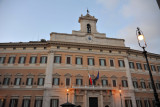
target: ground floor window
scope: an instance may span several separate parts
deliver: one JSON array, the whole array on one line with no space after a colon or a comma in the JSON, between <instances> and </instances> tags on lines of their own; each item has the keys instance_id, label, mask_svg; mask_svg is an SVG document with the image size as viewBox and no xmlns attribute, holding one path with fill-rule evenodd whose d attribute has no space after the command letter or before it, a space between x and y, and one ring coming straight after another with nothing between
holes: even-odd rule
<instances>
[{"instance_id":1,"label":"ground floor window","mask_svg":"<svg viewBox=\"0 0 160 107\"><path fill-rule=\"evenodd\" d=\"M40 99L36 99L35 102L35 103L34 107L42 107L42 102L44 102Z\"/></svg>"},{"instance_id":2,"label":"ground floor window","mask_svg":"<svg viewBox=\"0 0 160 107\"><path fill-rule=\"evenodd\" d=\"M132 105L132 101L130 99L126 99L125 102L125 107L134 107Z\"/></svg>"},{"instance_id":3,"label":"ground floor window","mask_svg":"<svg viewBox=\"0 0 160 107\"><path fill-rule=\"evenodd\" d=\"M140 100L136 100L136 103L137 107L142 107L142 101Z\"/></svg>"},{"instance_id":4,"label":"ground floor window","mask_svg":"<svg viewBox=\"0 0 160 107\"><path fill-rule=\"evenodd\" d=\"M50 106L51 107L59 107L59 99L51 99Z\"/></svg>"},{"instance_id":5,"label":"ground floor window","mask_svg":"<svg viewBox=\"0 0 160 107\"><path fill-rule=\"evenodd\" d=\"M5 107L5 101L7 100L3 99L0 99L0 107Z\"/></svg>"},{"instance_id":6,"label":"ground floor window","mask_svg":"<svg viewBox=\"0 0 160 107\"><path fill-rule=\"evenodd\" d=\"M18 105L18 99L11 99L10 102L9 107L17 107Z\"/></svg>"},{"instance_id":7,"label":"ground floor window","mask_svg":"<svg viewBox=\"0 0 160 107\"><path fill-rule=\"evenodd\" d=\"M149 100L144 100L145 107L151 107Z\"/></svg>"},{"instance_id":8,"label":"ground floor window","mask_svg":"<svg viewBox=\"0 0 160 107\"><path fill-rule=\"evenodd\" d=\"M22 107L30 107L30 99L23 99Z\"/></svg>"}]
</instances>

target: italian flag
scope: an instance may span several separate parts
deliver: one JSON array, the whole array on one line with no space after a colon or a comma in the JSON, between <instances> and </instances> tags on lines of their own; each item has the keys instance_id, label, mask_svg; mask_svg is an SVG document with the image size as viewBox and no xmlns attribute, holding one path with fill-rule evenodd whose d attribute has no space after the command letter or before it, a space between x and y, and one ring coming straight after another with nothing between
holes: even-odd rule
<instances>
[{"instance_id":1,"label":"italian flag","mask_svg":"<svg viewBox=\"0 0 160 107\"><path fill-rule=\"evenodd\" d=\"M91 85L92 85L92 80L88 71L89 80Z\"/></svg>"}]
</instances>

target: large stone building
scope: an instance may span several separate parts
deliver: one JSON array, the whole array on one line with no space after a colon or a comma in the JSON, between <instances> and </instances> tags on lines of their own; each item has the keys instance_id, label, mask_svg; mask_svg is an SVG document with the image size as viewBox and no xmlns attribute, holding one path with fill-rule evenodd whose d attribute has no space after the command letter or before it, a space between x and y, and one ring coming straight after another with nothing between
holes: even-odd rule
<instances>
[{"instance_id":1,"label":"large stone building","mask_svg":"<svg viewBox=\"0 0 160 107\"><path fill-rule=\"evenodd\" d=\"M54 32L50 33L50 40L47 41L43 39L41 41L19 42L0 43L0 107L60 107L60 105L67 102L67 89L69 89L68 101L80 107L108 107L121 107L121 102L123 107L153 107L154 101L153 91L151 85L145 59L141 51L131 49L125 46L123 39L118 39L106 37L105 33L99 33L96 28L97 19L88 13L84 16L79 17L80 31L72 31L72 34L60 33L56 33ZM160 55L148 53L148 56L156 87L160 97ZM93 85L90 85L88 72L93 80ZM94 80L97 76L99 71L99 79ZM119 91L121 88L121 98Z\"/></svg>"}]
</instances>

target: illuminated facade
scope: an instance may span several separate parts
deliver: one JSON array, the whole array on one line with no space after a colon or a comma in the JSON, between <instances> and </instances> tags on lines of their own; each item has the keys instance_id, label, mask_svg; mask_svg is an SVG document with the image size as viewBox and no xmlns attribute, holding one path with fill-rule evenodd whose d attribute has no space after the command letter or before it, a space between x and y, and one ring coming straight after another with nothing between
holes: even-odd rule
<instances>
[{"instance_id":1,"label":"illuminated facade","mask_svg":"<svg viewBox=\"0 0 160 107\"><path fill-rule=\"evenodd\" d=\"M81 27L80 31L72 31L72 34L58 33L52 32L50 35L50 40L46 41L47 40L25 42L13 43L14 42L6 43L0 43L0 107L60 107L61 104L66 103L67 99L67 89L69 89L69 102L82 107L108 107L121 107L121 99L123 107L153 107L154 100L153 91L150 82L148 71L146 66L146 62L141 51L131 49L125 46L123 39L118 39L106 37L106 34L97 32L96 27L97 19L88 13L84 16L79 17L79 22ZM148 53L149 60L154 79L159 97L160 95L160 55L151 53ZM93 81L99 72L99 79L92 82L95 84L90 86L89 82L88 71ZM121 88L121 97L119 91Z\"/></svg>"}]
</instances>

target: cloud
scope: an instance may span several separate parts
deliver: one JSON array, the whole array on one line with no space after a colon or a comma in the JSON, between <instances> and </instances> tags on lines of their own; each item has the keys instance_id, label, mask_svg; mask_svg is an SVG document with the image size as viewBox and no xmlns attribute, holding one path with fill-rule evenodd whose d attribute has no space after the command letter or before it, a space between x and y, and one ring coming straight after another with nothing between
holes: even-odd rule
<instances>
[{"instance_id":1,"label":"cloud","mask_svg":"<svg viewBox=\"0 0 160 107\"><path fill-rule=\"evenodd\" d=\"M106 8L110 10L111 10L112 14L114 11L116 17L120 19L116 19L112 24L115 25L117 25L116 20L118 20L121 22L123 22L121 27L119 27L119 30L115 31L117 35L116 37L125 39L125 43L128 48L128 46L131 47L133 49L143 50L138 46L136 35L136 28L139 27L140 27L143 32L147 42L148 46L146 50L152 53L156 53L160 54L160 29L159 31L160 25L160 11L157 4L155 0L120 0L122 1L116 0L96 0L100 3Z\"/></svg>"}]
</instances>

